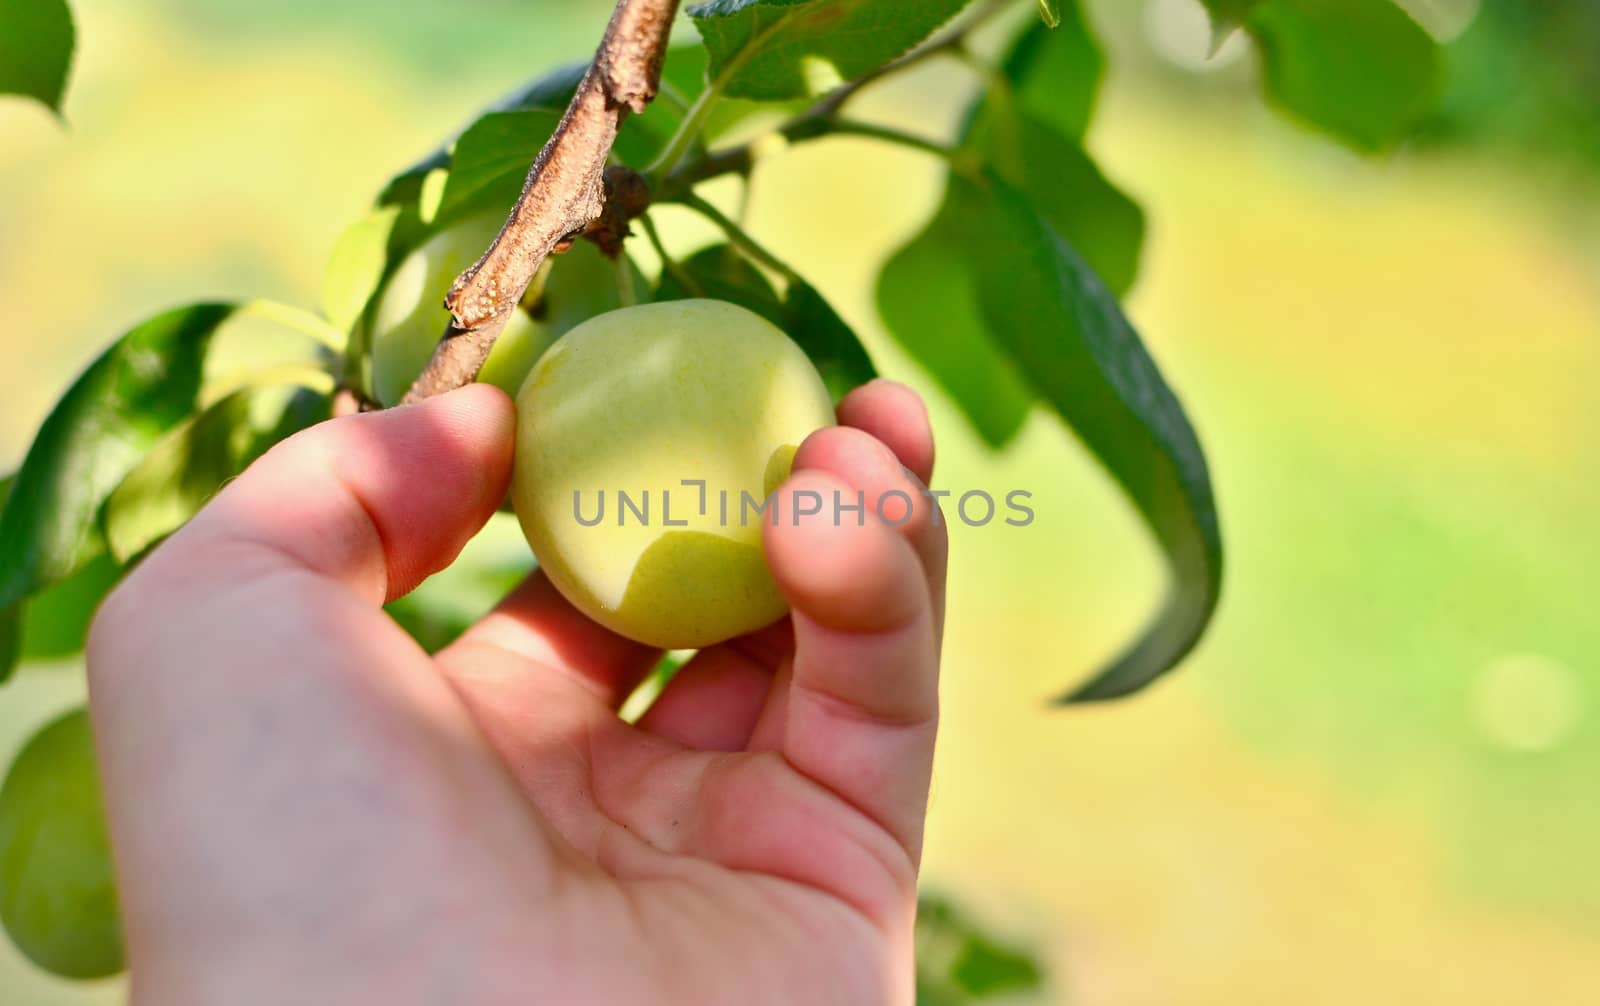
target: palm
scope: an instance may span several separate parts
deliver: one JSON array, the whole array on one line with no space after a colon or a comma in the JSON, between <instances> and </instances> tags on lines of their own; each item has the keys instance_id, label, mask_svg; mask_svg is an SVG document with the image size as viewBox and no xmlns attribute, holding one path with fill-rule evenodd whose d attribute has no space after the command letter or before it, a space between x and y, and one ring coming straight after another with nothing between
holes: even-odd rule
<instances>
[{"instance_id":1,"label":"palm","mask_svg":"<svg viewBox=\"0 0 1600 1006\"><path fill-rule=\"evenodd\" d=\"M615 711L660 656L584 620L537 573L452 646L430 659L375 606L450 560L503 493L509 451L499 431L462 446L457 422L428 419L478 390L423 407L324 426L270 454L134 574L98 619L90 646L91 693L137 997L160 1003L273 1001L334 1002L552 1002L885 1002L910 998L910 932L937 707L935 687L945 544L932 509L898 527L783 523L766 536L769 561L795 615L767 631L704 651L684 667L636 727ZM792 482L817 490L915 488L884 443L925 479L932 451L919 406L902 389L872 384L841 405L841 419L860 428L823 431L801 448ZM496 406L481 400L453 406L478 420ZM332 457L343 467L334 487L318 488Z\"/></svg>"}]
</instances>

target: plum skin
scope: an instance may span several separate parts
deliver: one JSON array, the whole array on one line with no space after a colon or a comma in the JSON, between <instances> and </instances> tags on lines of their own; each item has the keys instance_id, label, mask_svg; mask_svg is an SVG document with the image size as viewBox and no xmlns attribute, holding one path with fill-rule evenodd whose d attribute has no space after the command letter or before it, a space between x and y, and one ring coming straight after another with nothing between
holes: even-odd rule
<instances>
[{"instance_id":1,"label":"plum skin","mask_svg":"<svg viewBox=\"0 0 1600 1006\"><path fill-rule=\"evenodd\" d=\"M760 538L772 511L753 512L787 476L795 449L811 432L833 423L833 403L819 374L801 349L779 329L753 312L726 302L699 299L641 305L598 315L571 330L542 355L520 389L512 499L525 536L553 585L585 615L625 637L669 650L699 648L753 631L783 617L786 605L767 568Z\"/></svg>"}]
</instances>

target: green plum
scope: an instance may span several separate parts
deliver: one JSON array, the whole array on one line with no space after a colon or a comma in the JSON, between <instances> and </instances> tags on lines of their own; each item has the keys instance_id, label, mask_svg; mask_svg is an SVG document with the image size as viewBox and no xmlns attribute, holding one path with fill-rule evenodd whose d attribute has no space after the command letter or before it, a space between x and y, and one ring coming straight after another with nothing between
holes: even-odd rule
<instances>
[{"instance_id":1,"label":"green plum","mask_svg":"<svg viewBox=\"0 0 1600 1006\"><path fill-rule=\"evenodd\" d=\"M758 629L782 616L787 608L766 566L761 540L767 497L787 476L796 447L809 433L834 422L830 394L806 354L781 330L744 307L701 298L625 308L594 317L560 338L535 364L518 396L518 431L512 497L523 531L551 582L582 612L621 635L664 648L698 648Z\"/></svg>"},{"instance_id":2,"label":"green plum","mask_svg":"<svg viewBox=\"0 0 1600 1006\"><path fill-rule=\"evenodd\" d=\"M381 404L398 403L428 360L450 319L443 301L456 277L476 261L498 233L504 216L494 212L466 220L433 236L402 261L381 292L372 317L373 390ZM531 311L514 311L478 378L498 386L513 396L536 359L556 338L586 318L621 306L616 267L591 242L579 241L566 254L551 257L536 285ZM631 262L627 266L636 294L644 292L645 282Z\"/></svg>"},{"instance_id":3,"label":"green plum","mask_svg":"<svg viewBox=\"0 0 1600 1006\"><path fill-rule=\"evenodd\" d=\"M37 965L62 976L84 979L114 974L124 967L117 898L87 714L80 710L53 721L31 739L12 764L0 792L0 918L15 944Z\"/></svg>"}]
</instances>

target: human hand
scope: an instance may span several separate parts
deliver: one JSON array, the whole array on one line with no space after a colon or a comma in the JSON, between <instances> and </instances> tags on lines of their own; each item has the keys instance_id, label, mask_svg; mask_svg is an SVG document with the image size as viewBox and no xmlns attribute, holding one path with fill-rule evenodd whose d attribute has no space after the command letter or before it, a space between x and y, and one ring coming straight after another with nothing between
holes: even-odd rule
<instances>
[{"instance_id":1,"label":"human hand","mask_svg":"<svg viewBox=\"0 0 1600 1006\"><path fill-rule=\"evenodd\" d=\"M946 539L936 510L921 491L931 472L933 445L921 401L900 385L874 381L843 401L840 425L809 437L779 498L780 521L764 529L769 565L793 609L790 619L754 635L704 650L687 664L636 727L615 711L660 655L584 620L537 572L451 647L430 658L379 607L450 563L503 499L511 465L513 414L506 396L480 384L416 406L328 422L273 449L131 574L100 611L89 644L90 695L136 1002L187 1003L910 1003L916 878L935 736ZM797 488L876 499L899 488L917 504L906 524L834 522L830 511L794 523L786 501Z\"/></svg>"}]
</instances>

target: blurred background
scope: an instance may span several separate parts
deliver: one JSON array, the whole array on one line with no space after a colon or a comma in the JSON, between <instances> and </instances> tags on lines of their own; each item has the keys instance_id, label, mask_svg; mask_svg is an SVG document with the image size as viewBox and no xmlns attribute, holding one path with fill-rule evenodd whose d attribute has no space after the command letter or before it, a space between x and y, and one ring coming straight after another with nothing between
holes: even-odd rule
<instances>
[{"instance_id":1,"label":"blurred background","mask_svg":"<svg viewBox=\"0 0 1600 1006\"><path fill-rule=\"evenodd\" d=\"M949 405L932 395L945 485L1034 492L1035 525L955 530L941 743L924 877L1009 941L1037 953L1050 974L1049 1000L1075 1004L1594 1003L1600 994L1600 623L1592 580L1600 566L1600 64L1600 2L1413 0L1406 6L1450 48L1447 97L1420 139L1389 159L1362 159L1266 110L1257 96L1255 54L1235 41L1211 61L1198 0L1101 0L1088 5L1112 66L1089 143L1110 177L1144 204L1152 229L1131 312L1187 405L1211 456L1231 555L1221 616L1197 656L1151 693L1111 707L1049 711L1043 700L1114 652L1146 615L1162 587L1159 559L1112 486L1056 421L1041 413L1007 452L987 453ZM609 4L515 0L232 3L228 0L76 0L80 45L62 128L37 105L0 99L0 349L8 360L0 411L0 471L14 468L54 399L110 338L157 308L201 297L269 296L312 307L332 242L386 181L484 104L536 71L590 53ZM926 220L939 195L938 166L915 155L845 140L807 145L766 163L754 181L751 230L820 285L893 376L924 384L882 335L871 296L877 265ZM77 666L34 662L0 693L0 764L45 720L82 699ZM934 65L873 92L860 112L922 127L954 120L967 78ZM0 1001L12 1006L118 1001L120 983L69 984L43 975L0 940Z\"/></svg>"}]
</instances>

